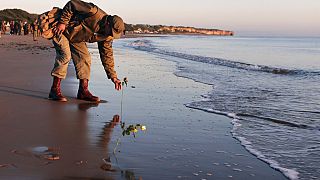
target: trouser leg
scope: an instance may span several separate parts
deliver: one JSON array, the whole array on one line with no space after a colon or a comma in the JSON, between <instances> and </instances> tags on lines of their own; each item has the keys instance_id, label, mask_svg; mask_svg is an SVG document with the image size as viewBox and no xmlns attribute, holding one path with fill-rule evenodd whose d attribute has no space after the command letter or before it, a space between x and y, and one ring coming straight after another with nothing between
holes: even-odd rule
<instances>
[{"instance_id":1,"label":"trouser leg","mask_svg":"<svg viewBox=\"0 0 320 180\"><path fill-rule=\"evenodd\" d=\"M90 78L90 71L91 61L91 57L86 44L85 42L80 42L82 43L70 43L70 46L71 54L75 68L77 77L79 79L85 79L89 80Z\"/></svg>"},{"instance_id":2,"label":"trouser leg","mask_svg":"<svg viewBox=\"0 0 320 180\"><path fill-rule=\"evenodd\" d=\"M56 56L54 66L51 72L51 75L59 78L64 79L66 78L68 65L71 59L71 53L68 39L63 35L62 34L60 39L54 37L53 39L53 43L56 51Z\"/></svg>"},{"instance_id":3,"label":"trouser leg","mask_svg":"<svg viewBox=\"0 0 320 180\"><path fill-rule=\"evenodd\" d=\"M60 87L61 81L61 79L63 79L66 77L68 65L71 59L71 54L69 45L69 41L62 35L60 39L54 38L53 37L53 42L56 52L56 56L55 60L54 67L52 70L51 74L53 77L53 82L49 95L49 99L52 100L64 102L68 100L62 95Z\"/></svg>"},{"instance_id":4,"label":"trouser leg","mask_svg":"<svg viewBox=\"0 0 320 180\"><path fill-rule=\"evenodd\" d=\"M33 41L37 41L37 37L35 29L33 32Z\"/></svg>"},{"instance_id":5,"label":"trouser leg","mask_svg":"<svg viewBox=\"0 0 320 180\"><path fill-rule=\"evenodd\" d=\"M100 98L96 96L92 95L88 88L88 82L90 78L91 57L88 50L87 46L85 42L80 42L82 43L70 43L71 54L75 67L77 77L79 80L79 87L77 97L79 99L88 101L99 102Z\"/></svg>"}]
</instances>

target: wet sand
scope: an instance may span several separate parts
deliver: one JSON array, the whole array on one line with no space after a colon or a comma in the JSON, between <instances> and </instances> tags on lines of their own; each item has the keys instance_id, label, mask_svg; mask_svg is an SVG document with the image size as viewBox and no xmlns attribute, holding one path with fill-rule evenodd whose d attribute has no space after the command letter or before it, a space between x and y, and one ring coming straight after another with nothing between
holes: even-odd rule
<instances>
[{"instance_id":1,"label":"wet sand","mask_svg":"<svg viewBox=\"0 0 320 180\"><path fill-rule=\"evenodd\" d=\"M49 101L47 97L51 84L50 72L53 65L55 53L49 41L42 39L36 42L32 41L32 36L14 36L4 35L0 40L0 120L0 179L133 179L265 179L286 179L281 173L272 169L268 165L250 154L231 136L230 131L232 127L228 118L186 108L184 104L200 98L199 94L204 94L212 88L187 79L177 77L172 73L176 70L173 62L159 61L156 57L152 59L146 58L143 52L127 52L115 48L115 54L117 69L120 78L127 76L130 84L124 88L122 113L121 109L121 92L117 92L113 89L113 85L106 77L95 51L93 51L92 76L90 83L90 89L104 101L98 104L75 100L78 85L72 64L70 66L67 79L62 82L62 89L69 101L65 103ZM137 131L135 139L132 135L123 137L119 120L129 125L141 124L147 127L146 131Z\"/></svg>"}]
</instances>

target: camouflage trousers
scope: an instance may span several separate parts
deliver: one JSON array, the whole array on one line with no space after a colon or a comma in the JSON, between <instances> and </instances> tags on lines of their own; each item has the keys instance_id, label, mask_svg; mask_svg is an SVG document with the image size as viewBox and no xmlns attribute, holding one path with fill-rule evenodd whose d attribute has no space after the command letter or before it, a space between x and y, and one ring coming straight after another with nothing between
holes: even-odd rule
<instances>
[{"instance_id":1,"label":"camouflage trousers","mask_svg":"<svg viewBox=\"0 0 320 180\"><path fill-rule=\"evenodd\" d=\"M60 38L54 37L53 40L52 39L56 52L56 56L55 60L54 67L52 70L51 75L59 78L65 79L67 74L68 65L71 59L73 60L74 68L75 66L76 75L78 79L90 79L90 75L91 57L86 44L85 42L75 43L70 43L68 39L63 35L62 34Z\"/></svg>"}]
</instances>

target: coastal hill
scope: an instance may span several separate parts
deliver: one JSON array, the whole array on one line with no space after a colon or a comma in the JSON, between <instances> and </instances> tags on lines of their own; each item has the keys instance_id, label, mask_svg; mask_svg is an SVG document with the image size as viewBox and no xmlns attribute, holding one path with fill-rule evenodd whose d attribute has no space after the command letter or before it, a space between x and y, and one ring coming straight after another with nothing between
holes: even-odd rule
<instances>
[{"instance_id":1,"label":"coastal hill","mask_svg":"<svg viewBox=\"0 0 320 180\"><path fill-rule=\"evenodd\" d=\"M36 19L37 15L38 14L31 14L23 10L19 9L3 9L5 10L0 10L0 21L9 21L13 20L22 21L26 21L30 23L34 21Z\"/></svg>"},{"instance_id":2,"label":"coastal hill","mask_svg":"<svg viewBox=\"0 0 320 180\"><path fill-rule=\"evenodd\" d=\"M175 26L156 25L138 24L135 25L131 24L125 24L126 30L128 34L202 34L207 35L228 36L233 36L234 32L233 31L214 29L208 29L191 27ZM36 18L38 14L31 14L23 10L19 9L7 9L3 10L0 10L0 21L12 21L10 20L27 21L28 23L32 23Z\"/></svg>"}]
</instances>

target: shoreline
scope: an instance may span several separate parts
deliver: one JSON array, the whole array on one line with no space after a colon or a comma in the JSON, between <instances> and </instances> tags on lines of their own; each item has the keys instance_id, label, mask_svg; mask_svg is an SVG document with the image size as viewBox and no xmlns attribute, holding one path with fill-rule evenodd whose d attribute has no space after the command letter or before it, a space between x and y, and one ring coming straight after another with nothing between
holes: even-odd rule
<instances>
[{"instance_id":1,"label":"shoreline","mask_svg":"<svg viewBox=\"0 0 320 180\"><path fill-rule=\"evenodd\" d=\"M255 149L251 146L251 142L247 141L244 137L241 137L237 136L236 130L238 126L242 126L238 122L238 118L235 114L231 113L217 111L210 109L204 109L191 106L192 102L187 102L189 103L184 104L186 108L189 108L194 110L203 111L201 112L217 115L226 117L230 119L230 123L233 127L231 128L230 133L232 134L233 138L240 142L241 146L247 150L247 151L258 159L265 163L269 165L269 167L281 173L289 179L299 179L299 174L301 174L294 169L290 169L280 166L280 164L276 161L269 159L265 158L263 154ZM181 75L179 75L178 71L178 67L173 73L175 76L191 80L197 83L203 84L211 87L213 84L208 83L199 81L193 78ZM203 94L201 94L201 98L203 95L207 95L209 91L213 91L212 90L212 89L209 90ZM180 62L176 62L176 67L179 63ZM172 61L168 60L166 60L170 62Z\"/></svg>"},{"instance_id":2,"label":"shoreline","mask_svg":"<svg viewBox=\"0 0 320 180\"><path fill-rule=\"evenodd\" d=\"M115 56L119 77L129 76L129 85L124 92L123 116L122 120L129 124L141 123L147 126L147 133L138 132L136 139L131 136L121 138L120 152L113 156L112 152L122 131L120 127L113 118L120 113L120 105L121 93L114 91L112 83L106 78L98 58L93 53L92 76L89 88L108 103L93 104L75 99L78 83L74 75L74 68L70 66L67 79L61 83L63 92L70 100L64 104L46 100L50 88L51 82L50 72L53 65L54 52L49 41L40 38L37 42L32 42L32 36L20 37L3 36L0 40L0 52L2 56L0 73L4 78L0 80L0 101L2 120L0 124L1 160L0 164L10 164L0 168L1 177L9 179L14 178L39 179L62 178L66 179L79 178L95 178L120 179L125 178L121 172L145 179L197 179L201 178L266 179L286 179L281 173L271 168L265 163L259 160L244 149L237 140L232 137L230 131L232 127L229 118L186 108L184 104L200 98L200 94L210 89L208 85L201 85L191 80L175 76L175 62L158 61L157 57L148 55L144 53L126 49L119 49L115 43ZM36 147L52 147L59 152L60 159L55 161L37 157L29 150ZM107 171L101 169L101 165L106 164L101 159L109 157L111 169Z\"/></svg>"}]
</instances>

